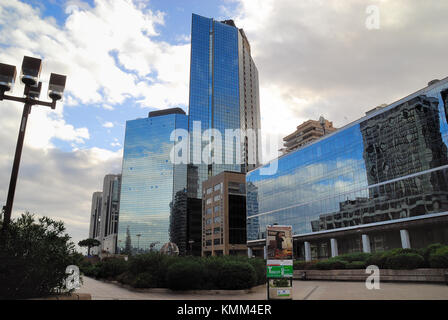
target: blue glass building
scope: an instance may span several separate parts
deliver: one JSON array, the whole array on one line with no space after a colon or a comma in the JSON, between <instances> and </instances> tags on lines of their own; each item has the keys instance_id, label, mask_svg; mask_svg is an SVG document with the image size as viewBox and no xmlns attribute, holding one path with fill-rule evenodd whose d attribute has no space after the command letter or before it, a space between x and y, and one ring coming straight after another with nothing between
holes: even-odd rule
<instances>
[{"instance_id":1,"label":"blue glass building","mask_svg":"<svg viewBox=\"0 0 448 320\"><path fill-rule=\"evenodd\" d=\"M175 164L171 161L170 154L175 142L170 140L171 133L176 129L188 129L188 118L180 107L161 111L150 112L149 117L126 122L126 128L122 169L122 177L120 207L118 235L118 252L124 252L126 248L127 230L129 230L132 251L146 251L152 248L157 250L165 243L173 239L173 230L182 233L179 237L185 236L186 229L173 224L171 217L173 210L177 213L175 221L186 221L186 203L174 200L181 198L181 194L185 194L186 186L186 164Z\"/></svg>"},{"instance_id":2,"label":"blue glass building","mask_svg":"<svg viewBox=\"0 0 448 320\"><path fill-rule=\"evenodd\" d=\"M247 173L247 230L248 244L254 250L261 249L264 243L266 225L277 223L283 225L292 225L295 239L296 257L309 260L328 257L344 253L364 251L369 252L385 250L396 247L422 247L435 242L448 243L448 135L447 112L448 79L431 82L427 87L381 109L369 113L364 117L296 151L284 155L273 161L278 161L278 171L273 175L262 175L261 167Z\"/></svg>"},{"instance_id":3,"label":"blue glass building","mask_svg":"<svg viewBox=\"0 0 448 320\"><path fill-rule=\"evenodd\" d=\"M203 181L224 171L244 172L257 166L259 162L258 139L258 131L260 124L258 78L258 72L250 55L250 45L242 29L238 29L232 20L219 22L212 19L192 14L191 46L190 89L189 114L190 150L191 172L188 187L189 198L202 198L201 189ZM208 142L203 139L194 147L195 143L193 135L195 123L199 123L199 131L201 136L207 129L215 129L219 131L222 138L221 142L222 152L218 153L214 148L210 148L208 155L204 157L202 153ZM234 139L235 147L225 149L225 129L252 129L256 131L256 136L252 141L242 136L238 140ZM240 153L236 152L238 142L240 149ZM231 158L231 162L225 160Z\"/></svg>"}]
</instances>

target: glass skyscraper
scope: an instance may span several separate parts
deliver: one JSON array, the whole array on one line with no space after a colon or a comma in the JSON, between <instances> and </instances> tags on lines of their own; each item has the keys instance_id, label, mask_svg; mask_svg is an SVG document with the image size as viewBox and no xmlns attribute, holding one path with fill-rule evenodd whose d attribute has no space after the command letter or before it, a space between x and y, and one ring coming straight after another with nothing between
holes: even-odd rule
<instances>
[{"instance_id":1,"label":"glass skyscraper","mask_svg":"<svg viewBox=\"0 0 448 320\"><path fill-rule=\"evenodd\" d=\"M400 246L422 247L434 242L448 243L448 125L447 121L448 93L448 79L430 83L427 87L405 98L372 113L307 146L278 158L278 171L273 175L262 175L259 168L247 173L247 231L248 243L255 247L264 243L266 225L275 223L293 226L298 257L318 258L331 256L338 252L343 253L361 251L378 251Z\"/></svg>"},{"instance_id":2,"label":"glass skyscraper","mask_svg":"<svg viewBox=\"0 0 448 320\"><path fill-rule=\"evenodd\" d=\"M259 138L260 118L258 76L258 72L250 54L250 45L242 29L238 29L232 20L228 20L219 22L212 19L193 14L192 19L191 47L190 88L189 115L190 149L190 160L191 164L189 174L195 176L189 179L188 190L189 197L196 198L202 198L201 192L202 182L215 175L225 170L229 171L244 172L257 166L259 162ZM221 144L222 152L217 152L218 147L211 147L207 155L203 148L209 143L203 139L195 145L193 134L195 128L199 128L200 134L206 136L205 131L212 129L218 130L222 138ZM225 148L225 134L228 129L254 129L254 138L240 136L232 141L232 148ZM209 139L217 139L214 135ZM239 146L240 153L236 152ZM218 144L219 140L213 142Z\"/></svg>"},{"instance_id":3,"label":"glass skyscraper","mask_svg":"<svg viewBox=\"0 0 448 320\"><path fill-rule=\"evenodd\" d=\"M170 241L170 229L177 227L172 225L171 216L174 199L186 191L186 164L175 164L171 161L170 154L175 143L169 139L174 129L188 129L188 118L180 107L166 110L150 112L148 118L126 121L126 128L123 159L118 241L119 252L124 252L126 244L127 230L129 229L131 240L132 252L146 251L152 248L156 250L166 243ZM177 219L186 219L186 204L177 204Z\"/></svg>"}]
</instances>

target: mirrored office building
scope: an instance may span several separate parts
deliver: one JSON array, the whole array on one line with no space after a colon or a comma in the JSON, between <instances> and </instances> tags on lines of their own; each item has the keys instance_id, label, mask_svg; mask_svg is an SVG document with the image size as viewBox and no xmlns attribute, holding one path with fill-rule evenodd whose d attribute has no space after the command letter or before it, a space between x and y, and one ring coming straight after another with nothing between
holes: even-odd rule
<instances>
[{"instance_id":1,"label":"mirrored office building","mask_svg":"<svg viewBox=\"0 0 448 320\"><path fill-rule=\"evenodd\" d=\"M260 254L264 242L266 225L275 223L293 226L296 258L308 260L323 258L351 252L373 252L399 247L422 247L435 242L448 243L448 138L447 107L448 79L433 81L425 88L389 105L370 112L364 117L309 145L278 158L278 171L272 175L263 175L260 168L247 173L248 246Z\"/></svg>"},{"instance_id":2,"label":"mirrored office building","mask_svg":"<svg viewBox=\"0 0 448 320\"><path fill-rule=\"evenodd\" d=\"M118 253L125 253L127 237L131 239L127 249L134 253L160 249L161 246L175 238L176 242L188 241L186 237L186 230L177 228L175 223L186 218L186 206L183 195L186 191L186 164L172 162L170 154L178 140L170 138L172 133L175 129L183 129L187 132L188 124L187 117L182 109L178 108L150 112L147 118L126 121L126 127L122 171L121 199L120 204L120 218L118 232ZM169 230L177 230L180 234L174 234ZM173 225L172 213L175 219ZM129 236L126 235L129 228Z\"/></svg>"},{"instance_id":3,"label":"mirrored office building","mask_svg":"<svg viewBox=\"0 0 448 320\"><path fill-rule=\"evenodd\" d=\"M190 163L194 165L191 169L195 170L196 180L189 179L188 191L191 197L201 199L202 195L201 189L203 181L224 171L245 172L256 167L260 160L258 146L260 142L259 138L260 118L258 76L258 71L251 56L250 45L243 29L237 28L233 20L220 21L192 14L189 116L190 148ZM249 129L253 130L247 135L239 135L232 138L233 142L230 148L226 148L225 139L226 130L241 130L245 132ZM219 140L211 130L217 130L221 136Z\"/></svg>"}]
</instances>

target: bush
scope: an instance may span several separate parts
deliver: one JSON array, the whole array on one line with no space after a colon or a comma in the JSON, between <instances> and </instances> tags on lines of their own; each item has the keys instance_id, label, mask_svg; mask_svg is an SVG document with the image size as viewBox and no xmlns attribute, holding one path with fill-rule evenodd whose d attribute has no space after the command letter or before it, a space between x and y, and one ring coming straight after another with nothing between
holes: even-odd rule
<instances>
[{"instance_id":1,"label":"bush","mask_svg":"<svg viewBox=\"0 0 448 320\"><path fill-rule=\"evenodd\" d=\"M346 266L346 269L364 269L368 266L367 265L365 261L351 261L353 262L349 262Z\"/></svg>"},{"instance_id":2,"label":"bush","mask_svg":"<svg viewBox=\"0 0 448 320\"><path fill-rule=\"evenodd\" d=\"M315 268L316 261L294 261L293 264L293 269L296 270L309 270Z\"/></svg>"},{"instance_id":3,"label":"bush","mask_svg":"<svg viewBox=\"0 0 448 320\"><path fill-rule=\"evenodd\" d=\"M257 284L257 276L255 270L252 265L246 262L236 261L228 261L222 265L219 276L216 285L218 289L231 289L235 290L242 289L247 289L252 287Z\"/></svg>"},{"instance_id":4,"label":"bush","mask_svg":"<svg viewBox=\"0 0 448 320\"><path fill-rule=\"evenodd\" d=\"M204 276L204 269L201 263L189 259L185 261L181 262L177 262L170 266L167 271L166 277L167 287L173 290L184 290L201 289Z\"/></svg>"},{"instance_id":5,"label":"bush","mask_svg":"<svg viewBox=\"0 0 448 320\"><path fill-rule=\"evenodd\" d=\"M436 244L432 244L427 247L423 249L421 249L421 253L420 253L423 257L425 261L425 267L430 267L430 256L434 253L435 253L437 249L441 248L446 247L446 246L439 243L434 243Z\"/></svg>"},{"instance_id":6,"label":"bush","mask_svg":"<svg viewBox=\"0 0 448 320\"><path fill-rule=\"evenodd\" d=\"M434 251L436 252L431 253L429 257L429 263L430 267L435 268L448 268L448 246L444 246L439 248Z\"/></svg>"},{"instance_id":7,"label":"bush","mask_svg":"<svg viewBox=\"0 0 448 320\"><path fill-rule=\"evenodd\" d=\"M320 261L315 264L315 268L319 270L328 270L345 269L348 263L347 261L341 260L335 258L331 258L327 260Z\"/></svg>"},{"instance_id":8,"label":"bush","mask_svg":"<svg viewBox=\"0 0 448 320\"><path fill-rule=\"evenodd\" d=\"M349 262L357 261L361 261L365 262L370 258L372 254L368 253L359 252L353 253L352 253L341 255L334 258L337 259Z\"/></svg>"},{"instance_id":9,"label":"bush","mask_svg":"<svg viewBox=\"0 0 448 320\"><path fill-rule=\"evenodd\" d=\"M154 276L147 272L146 272L138 274L131 282L131 285L136 288L152 288L157 287L157 282Z\"/></svg>"},{"instance_id":10,"label":"bush","mask_svg":"<svg viewBox=\"0 0 448 320\"><path fill-rule=\"evenodd\" d=\"M399 253L388 256L386 260L386 268L393 269L414 269L419 267L424 263L424 259L421 255L414 253Z\"/></svg>"},{"instance_id":11,"label":"bush","mask_svg":"<svg viewBox=\"0 0 448 320\"><path fill-rule=\"evenodd\" d=\"M100 278L113 278L123 273L127 270L128 266L126 261L120 258L106 258L95 265L93 271L95 277Z\"/></svg>"},{"instance_id":12,"label":"bush","mask_svg":"<svg viewBox=\"0 0 448 320\"><path fill-rule=\"evenodd\" d=\"M129 271L132 275L136 277L142 273L146 273L151 274L152 278L152 287L167 287L166 279L166 275L168 267L174 263L181 260L183 257L170 256L162 254L157 252L152 252L154 253L150 253L133 256L129 261Z\"/></svg>"},{"instance_id":13,"label":"bush","mask_svg":"<svg viewBox=\"0 0 448 320\"><path fill-rule=\"evenodd\" d=\"M256 276L256 285L260 285L266 283L266 263L263 259L257 258L249 258L251 259L247 259L249 263L254 269Z\"/></svg>"},{"instance_id":14,"label":"bush","mask_svg":"<svg viewBox=\"0 0 448 320\"><path fill-rule=\"evenodd\" d=\"M26 213L16 220L12 220L7 231L1 230L0 235L0 299L23 299L47 296L65 291L66 267L76 262L79 257L74 254L74 244L70 241L70 237L66 234L63 222L58 222L45 217L41 218L36 221L33 215Z\"/></svg>"}]
</instances>

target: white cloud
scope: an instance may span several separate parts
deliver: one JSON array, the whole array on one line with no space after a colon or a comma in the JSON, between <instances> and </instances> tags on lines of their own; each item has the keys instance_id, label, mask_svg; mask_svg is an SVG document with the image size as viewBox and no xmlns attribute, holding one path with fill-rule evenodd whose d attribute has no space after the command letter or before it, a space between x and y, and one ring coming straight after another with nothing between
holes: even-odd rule
<instances>
[{"instance_id":1,"label":"white cloud","mask_svg":"<svg viewBox=\"0 0 448 320\"><path fill-rule=\"evenodd\" d=\"M59 27L53 19L42 19L39 11L26 4L16 1L8 0L0 6L0 26L2 30L0 42L9 46L0 53L0 59L6 63L20 65L19 58L25 54L44 58L43 73L49 70L67 75L67 90L69 106L78 103L104 103L109 106L122 103L127 97L138 98L145 107L163 108L180 104L186 105L188 100L188 91L189 45L173 46L159 40L152 40L158 35L155 27L164 23L162 13L149 11L142 2L135 4L131 0L98 1L91 7L80 1L67 1L67 10L68 16L63 26ZM166 96L166 90L159 90L161 84L168 87L170 94Z\"/></svg>"},{"instance_id":2,"label":"white cloud","mask_svg":"<svg viewBox=\"0 0 448 320\"><path fill-rule=\"evenodd\" d=\"M115 125L111 122L106 122L102 124L103 127L108 128L113 128L114 126Z\"/></svg>"}]
</instances>

